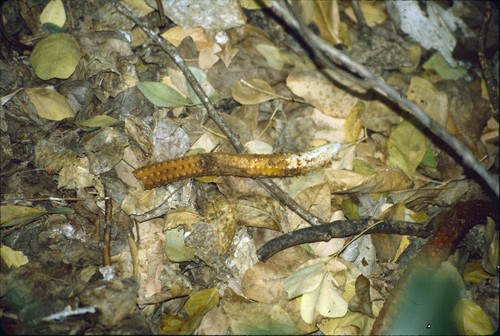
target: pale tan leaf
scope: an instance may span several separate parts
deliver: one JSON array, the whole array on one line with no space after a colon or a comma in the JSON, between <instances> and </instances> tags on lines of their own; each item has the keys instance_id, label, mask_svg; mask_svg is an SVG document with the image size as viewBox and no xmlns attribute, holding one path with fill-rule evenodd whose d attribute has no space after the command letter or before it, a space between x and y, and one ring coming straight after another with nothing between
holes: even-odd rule
<instances>
[{"instance_id":1,"label":"pale tan leaf","mask_svg":"<svg viewBox=\"0 0 500 336\"><path fill-rule=\"evenodd\" d=\"M187 37L191 37L196 46L197 50L200 50L208 47L214 44L214 42L208 40L205 34L205 30L201 27L191 28L183 28L179 26L175 26L161 34L162 37L177 47L180 45L183 40Z\"/></svg>"},{"instance_id":2,"label":"pale tan leaf","mask_svg":"<svg viewBox=\"0 0 500 336\"><path fill-rule=\"evenodd\" d=\"M303 98L303 99L317 108L323 113L329 116L337 118L345 118L359 99L345 91L345 90L335 85L328 79L318 71L308 71L310 72L294 73L290 74L287 79L287 86L293 93Z\"/></svg>"},{"instance_id":3,"label":"pale tan leaf","mask_svg":"<svg viewBox=\"0 0 500 336\"><path fill-rule=\"evenodd\" d=\"M76 115L67 101L66 98L53 89L49 88L30 88L26 89L26 93L34 106L39 116L46 119L58 121L67 118L72 118Z\"/></svg>"},{"instance_id":4,"label":"pale tan leaf","mask_svg":"<svg viewBox=\"0 0 500 336\"><path fill-rule=\"evenodd\" d=\"M180 226L184 226L187 231L191 231L193 225L199 222L203 218L193 210L188 208L178 208L174 211L167 214L165 225L165 230L168 230L176 228Z\"/></svg>"},{"instance_id":5,"label":"pale tan leaf","mask_svg":"<svg viewBox=\"0 0 500 336\"><path fill-rule=\"evenodd\" d=\"M195 249L186 246L184 242L184 230L181 228L174 229L165 231L165 254L171 261L176 262L182 262L191 261L194 257L195 253Z\"/></svg>"},{"instance_id":6,"label":"pale tan leaf","mask_svg":"<svg viewBox=\"0 0 500 336\"><path fill-rule=\"evenodd\" d=\"M270 68L275 69L273 70L281 71L283 68L285 62L284 61L283 57L282 57L279 49L273 45L267 44L259 44L255 46L256 50L265 58Z\"/></svg>"},{"instance_id":7,"label":"pale tan leaf","mask_svg":"<svg viewBox=\"0 0 500 336\"><path fill-rule=\"evenodd\" d=\"M45 7L40 15L40 21L42 24L47 23L51 23L59 27L63 27L66 20L66 14L64 6L61 0L51 0Z\"/></svg>"}]
</instances>

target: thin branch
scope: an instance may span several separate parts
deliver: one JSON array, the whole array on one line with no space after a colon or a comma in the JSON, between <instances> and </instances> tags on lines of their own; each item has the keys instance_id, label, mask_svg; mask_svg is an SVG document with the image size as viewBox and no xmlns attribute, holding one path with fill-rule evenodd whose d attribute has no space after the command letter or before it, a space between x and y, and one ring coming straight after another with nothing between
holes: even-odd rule
<instances>
[{"instance_id":1,"label":"thin branch","mask_svg":"<svg viewBox=\"0 0 500 336\"><path fill-rule=\"evenodd\" d=\"M292 232L287 233L269 241L260 248L257 252L257 256L261 261L265 261L278 252L290 247L302 244L324 241L328 241L333 238L339 238L352 236L360 233L367 234L378 233L408 235L424 238L430 236L433 230L433 225L428 225L424 226L419 223L413 223L402 221L382 221L367 230L368 227L376 221L374 219L366 218L364 219L355 221L343 220L334 221L330 223L322 225L300 229Z\"/></svg>"},{"instance_id":2,"label":"thin branch","mask_svg":"<svg viewBox=\"0 0 500 336\"><path fill-rule=\"evenodd\" d=\"M468 148L454 137L441 125L433 119L415 104L407 99L400 93L382 79L360 64L354 61L348 56L332 46L313 33L306 27L301 24L287 8L286 4L281 1L272 1L272 11L284 22L292 28L300 32L306 44L316 53L320 50L322 55L317 55L322 59L327 58L337 64L347 68L362 78L367 80L371 83L373 90L387 97L419 120L424 126L441 139L455 151L462 159L463 165L470 168L478 174L491 189L497 197L499 197L500 189L498 177L491 175L483 165L476 159Z\"/></svg>"}]
</instances>

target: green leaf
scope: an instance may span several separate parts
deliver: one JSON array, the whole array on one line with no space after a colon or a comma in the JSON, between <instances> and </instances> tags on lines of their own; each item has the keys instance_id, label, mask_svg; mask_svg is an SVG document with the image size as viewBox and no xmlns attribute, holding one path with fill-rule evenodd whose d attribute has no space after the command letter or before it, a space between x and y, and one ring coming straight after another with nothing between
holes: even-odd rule
<instances>
[{"instance_id":1,"label":"green leaf","mask_svg":"<svg viewBox=\"0 0 500 336\"><path fill-rule=\"evenodd\" d=\"M46 80L54 78L67 79L72 75L76 68L81 57L79 45L71 35L63 33L50 35L38 43L36 45L30 58L31 63L35 73L41 79Z\"/></svg>"},{"instance_id":2,"label":"green leaf","mask_svg":"<svg viewBox=\"0 0 500 336\"><path fill-rule=\"evenodd\" d=\"M352 171L359 174L366 175L375 175L377 172L370 164L362 160L358 159L354 159L353 162L353 166Z\"/></svg>"},{"instance_id":3,"label":"green leaf","mask_svg":"<svg viewBox=\"0 0 500 336\"><path fill-rule=\"evenodd\" d=\"M192 104L185 98L175 90L168 86L162 83L156 82L137 82L137 87L141 92L150 102L159 107L170 107L185 106Z\"/></svg>"},{"instance_id":4,"label":"green leaf","mask_svg":"<svg viewBox=\"0 0 500 336\"><path fill-rule=\"evenodd\" d=\"M85 131L90 131L94 130L98 128L103 128L111 126L114 126L122 123L121 121L106 115L98 115L96 116L86 120L75 121L75 124L80 128Z\"/></svg>"},{"instance_id":5,"label":"green leaf","mask_svg":"<svg viewBox=\"0 0 500 336\"><path fill-rule=\"evenodd\" d=\"M432 147L429 142L426 146L426 148L424 156L422 159L421 164L424 166L431 168L436 168L438 164L437 160L434 155Z\"/></svg>"},{"instance_id":6,"label":"green leaf","mask_svg":"<svg viewBox=\"0 0 500 336\"><path fill-rule=\"evenodd\" d=\"M440 52L436 52L421 66L426 70L434 70L444 80L457 80L467 75L467 71L465 67L461 66L455 68L450 66L443 57Z\"/></svg>"},{"instance_id":7,"label":"green leaf","mask_svg":"<svg viewBox=\"0 0 500 336\"><path fill-rule=\"evenodd\" d=\"M388 150L391 163L400 168L409 178L413 179L417 167L423 159L426 149L427 139L417 128L407 121L403 121L393 129L387 142Z\"/></svg>"},{"instance_id":8,"label":"green leaf","mask_svg":"<svg viewBox=\"0 0 500 336\"><path fill-rule=\"evenodd\" d=\"M350 220L360 220L361 218L360 214L359 213L359 205L358 205L351 200L349 199L344 199L342 202L341 207L342 205L342 210L346 218Z\"/></svg>"}]
</instances>

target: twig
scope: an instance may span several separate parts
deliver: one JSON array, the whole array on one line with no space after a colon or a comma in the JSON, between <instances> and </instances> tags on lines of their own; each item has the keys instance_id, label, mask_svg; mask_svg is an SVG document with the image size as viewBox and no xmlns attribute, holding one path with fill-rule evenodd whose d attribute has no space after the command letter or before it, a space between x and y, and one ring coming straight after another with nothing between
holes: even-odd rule
<instances>
[{"instance_id":1,"label":"twig","mask_svg":"<svg viewBox=\"0 0 500 336\"><path fill-rule=\"evenodd\" d=\"M103 266L111 266L111 234L112 212L112 201L110 197L105 197L105 219L104 223L105 225L103 237Z\"/></svg>"},{"instance_id":2,"label":"twig","mask_svg":"<svg viewBox=\"0 0 500 336\"><path fill-rule=\"evenodd\" d=\"M442 140L448 145L462 158L463 165L470 168L478 174L494 193L498 198L500 193L498 177L494 177L475 158L470 150L453 136L442 126L434 120L415 104L407 99L400 93L382 79L374 74L365 67L355 61L314 34L306 27L301 24L287 8L285 3L281 1L272 1L272 11L284 22L292 28L299 31L303 37L304 41L316 54L319 50L322 55L317 55L322 59L326 58L341 66L345 67L362 78L367 80L371 83L373 90L387 97L416 118L428 129Z\"/></svg>"},{"instance_id":3,"label":"twig","mask_svg":"<svg viewBox=\"0 0 500 336\"><path fill-rule=\"evenodd\" d=\"M409 235L420 237L429 237L433 230L433 225L424 226L421 224L402 221L381 221L367 230L367 229L375 220L367 218L355 221L343 220L334 221L328 224L300 229L280 236L267 242L257 252L257 256L261 261L265 261L277 252L296 245L321 241L328 241L333 238L339 238L352 236L363 232L363 234L379 233Z\"/></svg>"}]
</instances>

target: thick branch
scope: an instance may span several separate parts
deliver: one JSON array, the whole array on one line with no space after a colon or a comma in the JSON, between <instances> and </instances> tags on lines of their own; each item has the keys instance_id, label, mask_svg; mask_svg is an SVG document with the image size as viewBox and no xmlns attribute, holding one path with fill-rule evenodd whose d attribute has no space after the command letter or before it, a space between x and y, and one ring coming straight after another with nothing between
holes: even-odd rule
<instances>
[{"instance_id":1,"label":"thick branch","mask_svg":"<svg viewBox=\"0 0 500 336\"><path fill-rule=\"evenodd\" d=\"M337 64L345 67L362 78L368 80L372 85L373 90L387 97L415 117L427 128L433 133L440 138L456 152L462 159L463 165L471 169L476 172L498 197L500 193L499 179L488 172L473 155L471 151L463 144L450 134L443 126L438 123L412 102L407 99L400 93L382 79L374 74L365 67L359 64L343 53L329 44L313 33L306 27L301 24L287 8L286 3L279 1L272 1L272 11L284 22L292 28L300 32L306 44L316 53L320 50L322 54L317 56L322 60L326 58Z\"/></svg>"}]
</instances>

